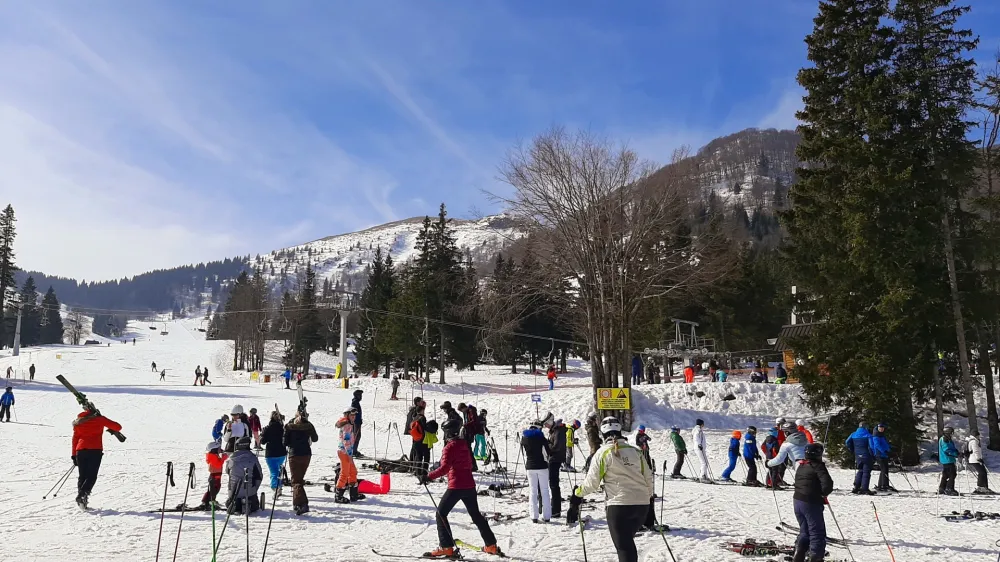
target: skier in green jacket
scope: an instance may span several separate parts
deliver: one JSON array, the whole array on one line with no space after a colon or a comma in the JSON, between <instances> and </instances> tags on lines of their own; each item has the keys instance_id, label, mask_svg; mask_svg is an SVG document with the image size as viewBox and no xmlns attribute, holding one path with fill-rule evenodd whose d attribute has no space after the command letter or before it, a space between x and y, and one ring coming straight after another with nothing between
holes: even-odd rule
<instances>
[{"instance_id":1,"label":"skier in green jacket","mask_svg":"<svg viewBox=\"0 0 1000 562\"><path fill-rule=\"evenodd\" d=\"M681 473L687 451L686 444L682 436L681 436L679 427L675 426L671 428L670 437L674 447L677 458L670 478L685 478Z\"/></svg>"}]
</instances>

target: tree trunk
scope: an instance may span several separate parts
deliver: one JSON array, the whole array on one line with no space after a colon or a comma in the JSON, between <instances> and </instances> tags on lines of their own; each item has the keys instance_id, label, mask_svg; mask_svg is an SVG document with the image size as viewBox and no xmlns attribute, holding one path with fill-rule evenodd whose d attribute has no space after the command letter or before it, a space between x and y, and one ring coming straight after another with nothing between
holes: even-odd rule
<instances>
[{"instance_id":1,"label":"tree trunk","mask_svg":"<svg viewBox=\"0 0 1000 562\"><path fill-rule=\"evenodd\" d=\"M567 348L562 348L560 355L560 373L567 373L567 358L568 352Z\"/></svg>"},{"instance_id":2,"label":"tree trunk","mask_svg":"<svg viewBox=\"0 0 1000 562\"><path fill-rule=\"evenodd\" d=\"M1000 451L1000 416L998 416L994 383L994 376L989 355L991 331L984 326L982 330L977 329L979 344L979 359L980 369L983 373L987 402L987 417L988 435L987 448L996 451Z\"/></svg>"},{"instance_id":3,"label":"tree trunk","mask_svg":"<svg viewBox=\"0 0 1000 562\"><path fill-rule=\"evenodd\" d=\"M387 356L385 366L386 367L385 372L383 378L388 379L390 378L391 362L391 358Z\"/></svg>"},{"instance_id":4,"label":"tree trunk","mask_svg":"<svg viewBox=\"0 0 1000 562\"><path fill-rule=\"evenodd\" d=\"M439 331L440 337L440 365L439 384L446 384L445 375L445 337L443 325Z\"/></svg>"},{"instance_id":5,"label":"tree trunk","mask_svg":"<svg viewBox=\"0 0 1000 562\"><path fill-rule=\"evenodd\" d=\"M906 377L898 377L896 386L897 396L897 405L899 410L901 423L908 427L915 427L915 421L911 389ZM900 443L900 447L899 458L901 463L908 466L918 465L920 461L918 443L916 439L907 439Z\"/></svg>"},{"instance_id":6,"label":"tree trunk","mask_svg":"<svg viewBox=\"0 0 1000 562\"><path fill-rule=\"evenodd\" d=\"M972 379L969 370L969 362L962 308L958 286L949 215L948 210L943 215L943 225L944 245L955 325L957 340L962 382L968 416L970 433L975 435L979 434Z\"/></svg>"},{"instance_id":7,"label":"tree trunk","mask_svg":"<svg viewBox=\"0 0 1000 562\"><path fill-rule=\"evenodd\" d=\"M944 426L942 389L940 377L940 370L937 363L932 363L931 366L933 376L935 397L935 409L937 432L937 438L939 439L943 434Z\"/></svg>"}]
</instances>

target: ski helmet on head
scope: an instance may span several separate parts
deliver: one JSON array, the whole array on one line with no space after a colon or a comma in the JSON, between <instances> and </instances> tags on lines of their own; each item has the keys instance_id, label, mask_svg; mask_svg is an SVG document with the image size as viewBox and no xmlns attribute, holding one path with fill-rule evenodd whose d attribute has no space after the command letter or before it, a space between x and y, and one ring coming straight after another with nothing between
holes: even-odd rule
<instances>
[{"instance_id":1,"label":"ski helmet on head","mask_svg":"<svg viewBox=\"0 0 1000 562\"><path fill-rule=\"evenodd\" d=\"M239 415L244 414L244 410L242 406L238 404L233 407L233 408L231 412L232 415Z\"/></svg>"},{"instance_id":2,"label":"ski helmet on head","mask_svg":"<svg viewBox=\"0 0 1000 562\"><path fill-rule=\"evenodd\" d=\"M749 433L755 433L757 432L757 428L756 427L751 425L752 426L748 426L747 431Z\"/></svg>"},{"instance_id":3,"label":"ski helmet on head","mask_svg":"<svg viewBox=\"0 0 1000 562\"><path fill-rule=\"evenodd\" d=\"M876 427L879 429L884 429L887 427L885 423L883 422L879 422Z\"/></svg>"},{"instance_id":4,"label":"ski helmet on head","mask_svg":"<svg viewBox=\"0 0 1000 562\"><path fill-rule=\"evenodd\" d=\"M775 425L780 427L780 426L786 422L786 419L782 417L778 417L775 421Z\"/></svg>"},{"instance_id":5,"label":"ski helmet on head","mask_svg":"<svg viewBox=\"0 0 1000 562\"><path fill-rule=\"evenodd\" d=\"M680 431L680 428L677 426L672 426L671 429L672 432L676 433Z\"/></svg>"},{"instance_id":6,"label":"ski helmet on head","mask_svg":"<svg viewBox=\"0 0 1000 562\"><path fill-rule=\"evenodd\" d=\"M812 461L822 461L823 454L824 450L823 445L819 443L812 443L807 445L804 449L804 455L805 459Z\"/></svg>"},{"instance_id":7,"label":"ski helmet on head","mask_svg":"<svg viewBox=\"0 0 1000 562\"><path fill-rule=\"evenodd\" d=\"M449 441L458 437L462 427L462 425L460 421L454 418L448 418L440 425L445 441Z\"/></svg>"},{"instance_id":8,"label":"ski helmet on head","mask_svg":"<svg viewBox=\"0 0 1000 562\"><path fill-rule=\"evenodd\" d=\"M804 427L805 425L805 420L803 419L796 419L794 423L795 423L796 426L800 427Z\"/></svg>"},{"instance_id":9,"label":"ski helmet on head","mask_svg":"<svg viewBox=\"0 0 1000 562\"><path fill-rule=\"evenodd\" d=\"M858 425L859 428L864 428L865 426L865 425L864 421L860 421Z\"/></svg>"},{"instance_id":10,"label":"ski helmet on head","mask_svg":"<svg viewBox=\"0 0 1000 562\"><path fill-rule=\"evenodd\" d=\"M12 386L9 386L9 384L6 388L7 391L12 391Z\"/></svg>"},{"instance_id":11,"label":"ski helmet on head","mask_svg":"<svg viewBox=\"0 0 1000 562\"><path fill-rule=\"evenodd\" d=\"M581 422L578 420L574 420L572 424L572 427L575 429L579 429L581 426Z\"/></svg>"},{"instance_id":12,"label":"ski helmet on head","mask_svg":"<svg viewBox=\"0 0 1000 562\"><path fill-rule=\"evenodd\" d=\"M616 417L610 416L603 419L600 426L600 432L605 439L616 434L620 436L622 430L622 426L619 420Z\"/></svg>"},{"instance_id":13,"label":"ski helmet on head","mask_svg":"<svg viewBox=\"0 0 1000 562\"><path fill-rule=\"evenodd\" d=\"M363 394L363 390L361 389L356 389L353 394L355 396L360 396Z\"/></svg>"},{"instance_id":14,"label":"ski helmet on head","mask_svg":"<svg viewBox=\"0 0 1000 562\"><path fill-rule=\"evenodd\" d=\"M255 408L251 408L250 411L251 414L255 414L257 413L257 409Z\"/></svg>"},{"instance_id":15,"label":"ski helmet on head","mask_svg":"<svg viewBox=\"0 0 1000 562\"><path fill-rule=\"evenodd\" d=\"M645 425L641 425L638 427L638 431L640 432L644 432L646 429Z\"/></svg>"},{"instance_id":16,"label":"ski helmet on head","mask_svg":"<svg viewBox=\"0 0 1000 562\"><path fill-rule=\"evenodd\" d=\"M221 448L221 444L217 441L214 441L207 444L206 448L206 452L212 452L213 450L217 450Z\"/></svg>"},{"instance_id":17,"label":"ski helmet on head","mask_svg":"<svg viewBox=\"0 0 1000 562\"><path fill-rule=\"evenodd\" d=\"M945 427L943 431L944 434L947 435L951 435L954 433L954 429L951 427Z\"/></svg>"},{"instance_id":18,"label":"ski helmet on head","mask_svg":"<svg viewBox=\"0 0 1000 562\"><path fill-rule=\"evenodd\" d=\"M787 434L793 433L797 431L797 426L790 422L786 422L780 429Z\"/></svg>"},{"instance_id":19,"label":"ski helmet on head","mask_svg":"<svg viewBox=\"0 0 1000 562\"><path fill-rule=\"evenodd\" d=\"M249 450L250 448L251 441L249 437L243 437L238 439L236 443L236 450Z\"/></svg>"},{"instance_id":20,"label":"ski helmet on head","mask_svg":"<svg viewBox=\"0 0 1000 562\"><path fill-rule=\"evenodd\" d=\"M732 433L732 437L738 440L742 438L742 433L738 430L734 430Z\"/></svg>"},{"instance_id":21,"label":"ski helmet on head","mask_svg":"<svg viewBox=\"0 0 1000 562\"><path fill-rule=\"evenodd\" d=\"M704 421L700 418L695 421L696 426L702 426L704 425Z\"/></svg>"},{"instance_id":22,"label":"ski helmet on head","mask_svg":"<svg viewBox=\"0 0 1000 562\"><path fill-rule=\"evenodd\" d=\"M488 415L488 411L484 408L485 409L481 409L479 413L480 413L481 417L482 416Z\"/></svg>"}]
</instances>

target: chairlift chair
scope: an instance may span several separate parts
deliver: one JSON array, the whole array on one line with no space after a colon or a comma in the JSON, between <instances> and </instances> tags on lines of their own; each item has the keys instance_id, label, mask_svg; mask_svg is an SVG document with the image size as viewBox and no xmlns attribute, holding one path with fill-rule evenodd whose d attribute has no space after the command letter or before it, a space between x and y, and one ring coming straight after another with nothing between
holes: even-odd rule
<instances>
[{"instance_id":1,"label":"chairlift chair","mask_svg":"<svg viewBox=\"0 0 1000 562\"><path fill-rule=\"evenodd\" d=\"M163 328L161 332L160 333L161 336L165 336L169 334L169 333L166 327L166 323L164 321L163 324Z\"/></svg>"}]
</instances>

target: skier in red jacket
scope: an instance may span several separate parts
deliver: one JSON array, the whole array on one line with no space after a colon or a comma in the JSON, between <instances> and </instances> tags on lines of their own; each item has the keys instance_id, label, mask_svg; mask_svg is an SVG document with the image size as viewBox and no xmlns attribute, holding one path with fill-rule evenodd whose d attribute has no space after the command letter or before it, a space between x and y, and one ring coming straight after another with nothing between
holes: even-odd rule
<instances>
[{"instance_id":1,"label":"skier in red jacket","mask_svg":"<svg viewBox=\"0 0 1000 562\"><path fill-rule=\"evenodd\" d=\"M92 405L89 404L73 423L72 458L74 465L78 467L78 495L75 502L83 509L87 509L89 496L96 482L103 455L103 434L105 430L119 432L123 429L120 424L102 416Z\"/></svg>"},{"instance_id":2,"label":"skier in red jacket","mask_svg":"<svg viewBox=\"0 0 1000 562\"><path fill-rule=\"evenodd\" d=\"M213 508L212 504L216 503L215 509L219 509L216 500L218 494L221 488L221 480L224 464L229 456L221 451L221 445L217 440L208 444L206 448L206 462L209 468L208 489L203 496L201 504L197 509L211 510Z\"/></svg>"},{"instance_id":3,"label":"skier in red jacket","mask_svg":"<svg viewBox=\"0 0 1000 562\"><path fill-rule=\"evenodd\" d=\"M446 443L441 456L439 468L427 475L427 480L434 480L448 474L448 489L442 496L438 505L436 521L440 548L423 555L429 558L459 559L460 554L455 544L447 518L450 512L459 501L464 504L473 522L479 530L485 545L483 552L488 554L502 555L495 536L479 508L475 482L472 471L473 462L470 447L459 437L462 427L462 421L458 417L446 420L441 426Z\"/></svg>"}]
</instances>

